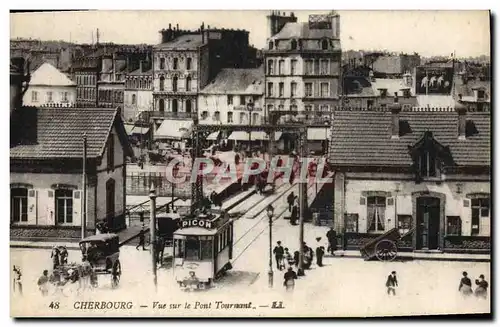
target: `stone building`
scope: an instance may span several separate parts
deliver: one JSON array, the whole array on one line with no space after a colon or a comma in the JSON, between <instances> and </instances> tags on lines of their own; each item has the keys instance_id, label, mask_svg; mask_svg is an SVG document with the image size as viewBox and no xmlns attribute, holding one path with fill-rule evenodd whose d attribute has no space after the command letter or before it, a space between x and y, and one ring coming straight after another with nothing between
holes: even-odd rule
<instances>
[{"instance_id":1,"label":"stone building","mask_svg":"<svg viewBox=\"0 0 500 327\"><path fill-rule=\"evenodd\" d=\"M337 231L344 235L345 246L349 249L355 249L378 236L397 227L403 238L397 243L400 250L424 250L448 252L489 252L491 245L491 171L490 114L469 112L463 104L458 103L455 110L450 111L440 108L424 108L420 111L401 111L402 105L395 102L386 111L336 111L334 114L330 147L330 163L334 168L334 225Z\"/></svg>"},{"instance_id":2,"label":"stone building","mask_svg":"<svg viewBox=\"0 0 500 327\"><path fill-rule=\"evenodd\" d=\"M138 69L132 71L125 76L124 107L123 113L125 121L136 121L141 113L151 111L153 110L153 89L152 60L141 60Z\"/></svg>"},{"instance_id":3,"label":"stone building","mask_svg":"<svg viewBox=\"0 0 500 327\"><path fill-rule=\"evenodd\" d=\"M76 89L76 105L79 107L96 107L98 103L97 98L97 82L99 78L99 73L101 70L102 62L100 57L93 54L82 56L74 60L71 69L74 76L74 80L77 84Z\"/></svg>"}]
</instances>

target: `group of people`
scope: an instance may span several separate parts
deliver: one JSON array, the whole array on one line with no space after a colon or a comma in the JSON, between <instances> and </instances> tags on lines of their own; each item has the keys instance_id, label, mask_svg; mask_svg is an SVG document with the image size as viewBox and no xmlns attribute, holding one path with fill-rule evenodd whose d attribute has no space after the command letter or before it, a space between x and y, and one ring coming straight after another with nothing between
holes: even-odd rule
<instances>
[{"instance_id":1,"label":"group of people","mask_svg":"<svg viewBox=\"0 0 500 327\"><path fill-rule=\"evenodd\" d=\"M485 279L485 275L481 274L478 279L475 280L476 288L473 292L471 279L468 277L468 273L464 271L462 274L463 277L461 278L458 290L465 298L473 294L477 297L485 299L487 298L487 291L489 284Z\"/></svg>"},{"instance_id":2,"label":"group of people","mask_svg":"<svg viewBox=\"0 0 500 327\"><path fill-rule=\"evenodd\" d=\"M68 256L68 252L65 246L54 246L51 253L51 257L53 264L53 269L56 269L59 265L63 265L67 264Z\"/></svg>"}]
</instances>

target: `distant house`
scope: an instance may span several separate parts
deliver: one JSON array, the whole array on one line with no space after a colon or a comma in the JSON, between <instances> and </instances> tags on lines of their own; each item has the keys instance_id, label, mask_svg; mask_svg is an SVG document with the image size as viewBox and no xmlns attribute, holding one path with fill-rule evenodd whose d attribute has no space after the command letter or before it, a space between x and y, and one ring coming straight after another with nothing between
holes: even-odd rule
<instances>
[{"instance_id":1,"label":"distant house","mask_svg":"<svg viewBox=\"0 0 500 327\"><path fill-rule=\"evenodd\" d=\"M15 110L11 118L10 172L11 224L11 237L25 239L73 239L81 237L82 207L82 189L83 141L85 133L87 138L87 234L93 234L96 230L96 223L105 221L111 230L119 230L125 227L125 201L126 155L131 157L132 153L119 111L115 109L69 108L45 108L25 107Z\"/></svg>"},{"instance_id":2,"label":"distant house","mask_svg":"<svg viewBox=\"0 0 500 327\"><path fill-rule=\"evenodd\" d=\"M27 92L23 95L23 104L27 106L48 107L70 107L75 105L76 101L76 84L68 78L65 74L60 71L50 63L46 62L42 64L32 73L31 78Z\"/></svg>"}]
</instances>

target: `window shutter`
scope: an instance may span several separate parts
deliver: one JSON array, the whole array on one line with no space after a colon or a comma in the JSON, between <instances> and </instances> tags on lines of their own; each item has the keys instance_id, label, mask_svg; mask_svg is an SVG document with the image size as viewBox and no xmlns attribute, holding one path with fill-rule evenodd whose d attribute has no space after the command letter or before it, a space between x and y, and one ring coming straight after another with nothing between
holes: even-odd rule
<instances>
[{"instance_id":1,"label":"window shutter","mask_svg":"<svg viewBox=\"0 0 500 327\"><path fill-rule=\"evenodd\" d=\"M56 220L55 201L55 195L53 190L49 190L48 192L48 196L49 200L47 202L46 219L47 225L54 225L56 224Z\"/></svg>"},{"instance_id":2,"label":"window shutter","mask_svg":"<svg viewBox=\"0 0 500 327\"><path fill-rule=\"evenodd\" d=\"M30 189L29 191L28 189L27 210L28 220L28 224L32 225L36 225L37 223L37 191L32 189Z\"/></svg>"},{"instance_id":3,"label":"window shutter","mask_svg":"<svg viewBox=\"0 0 500 327\"><path fill-rule=\"evenodd\" d=\"M81 198L82 198L80 190L74 190L73 193L73 225L77 226L81 226L81 218L82 202Z\"/></svg>"},{"instance_id":4,"label":"window shutter","mask_svg":"<svg viewBox=\"0 0 500 327\"><path fill-rule=\"evenodd\" d=\"M360 197L360 205L364 205L362 206L366 205L366 199L367 201L366 197Z\"/></svg>"}]
</instances>

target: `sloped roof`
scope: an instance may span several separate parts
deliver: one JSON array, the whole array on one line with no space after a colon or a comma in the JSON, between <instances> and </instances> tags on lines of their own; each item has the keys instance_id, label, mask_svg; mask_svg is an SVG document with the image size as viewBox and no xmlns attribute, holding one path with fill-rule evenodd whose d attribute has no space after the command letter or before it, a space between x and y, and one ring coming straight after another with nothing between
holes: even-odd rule
<instances>
[{"instance_id":1,"label":"sloped roof","mask_svg":"<svg viewBox=\"0 0 500 327\"><path fill-rule=\"evenodd\" d=\"M83 134L87 135L87 157L92 158L102 157L106 142L114 124L116 127L125 151L129 156L133 153L127 140L124 126L117 109L87 108L47 108L25 107L16 111L16 117L10 122L22 132L15 139L25 139L10 146L10 157L18 159L46 159L81 158L83 149Z\"/></svg>"},{"instance_id":2,"label":"sloped roof","mask_svg":"<svg viewBox=\"0 0 500 327\"><path fill-rule=\"evenodd\" d=\"M168 42L160 44L154 46L155 49L195 49L202 45L203 45L202 38L201 34L189 34L187 35L182 35Z\"/></svg>"},{"instance_id":3,"label":"sloped roof","mask_svg":"<svg viewBox=\"0 0 500 327\"><path fill-rule=\"evenodd\" d=\"M40 66L32 73L30 81L30 85L36 85L59 86L76 86L76 84L68 78L65 74L61 72L55 67L49 63L45 63Z\"/></svg>"},{"instance_id":4,"label":"sloped roof","mask_svg":"<svg viewBox=\"0 0 500 327\"><path fill-rule=\"evenodd\" d=\"M264 71L262 65L260 68L252 69L246 69L234 68L222 69L212 82L208 84L205 88L200 91L201 94L264 94Z\"/></svg>"},{"instance_id":5,"label":"sloped roof","mask_svg":"<svg viewBox=\"0 0 500 327\"><path fill-rule=\"evenodd\" d=\"M300 22L301 23L296 22L294 23L290 22L285 24L281 31L276 34L270 38L271 40L280 39L311 39L332 38L333 34L331 29L310 29L308 23Z\"/></svg>"},{"instance_id":6,"label":"sloped roof","mask_svg":"<svg viewBox=\"0 0 500 327\"><path fill-rule=\"evenodd\" d=\"M490 136L490 115L481 113L471 113L467 114L468 125L472 125L477 133L467 136L466 140L458 140L458 114L454 112L401 112L400 117L400 124L405 126L406 133L396 139L391 139L391 112L377 112L339 111L334 113L332 139L330 146L330 162L337 166L377 166L381 167L394 166L408 166L413 163L409 153L408 147L413 145L428 131L432 132L435 139L444 146L449 146L452 158L458 166L490 166L491 151Z\"/></svg>"}]
</instances>

